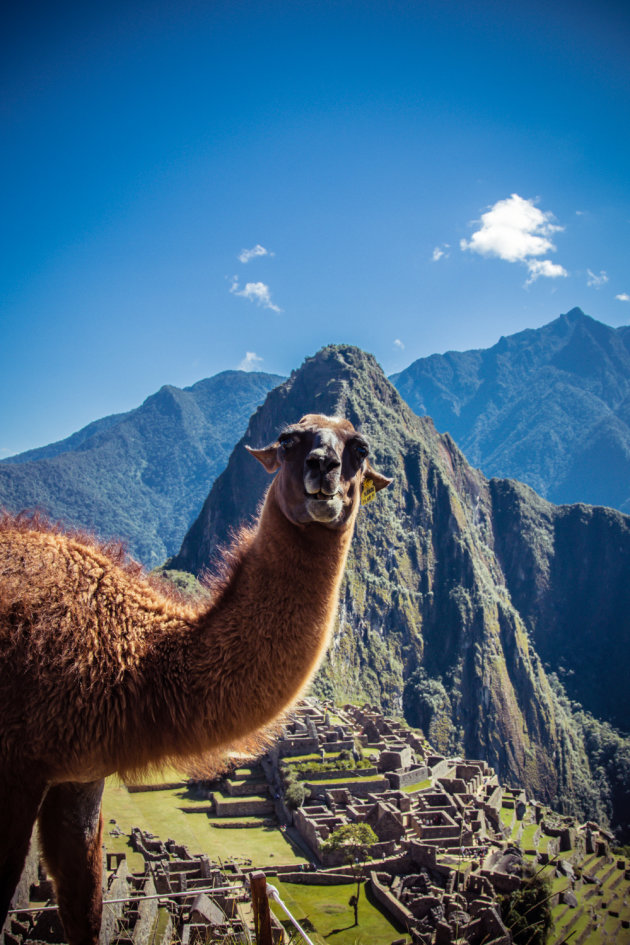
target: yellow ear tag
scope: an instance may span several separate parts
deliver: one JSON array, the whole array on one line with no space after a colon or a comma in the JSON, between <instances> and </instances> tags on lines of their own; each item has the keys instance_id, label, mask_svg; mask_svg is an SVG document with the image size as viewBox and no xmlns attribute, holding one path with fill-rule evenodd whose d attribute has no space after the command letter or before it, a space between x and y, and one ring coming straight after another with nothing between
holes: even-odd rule
<instances>
[{"instance_id":1,"label":"yellow ear tag","mask_svg":"<svg viewBox=\"0 0 630 945\"><path fill-rule=\"evenodd\" d=\"M366 505L375 499L376 495L376 490L373 481L367 477L363 482L361 494L361 505Z\"/></svg>"}]
</instances>

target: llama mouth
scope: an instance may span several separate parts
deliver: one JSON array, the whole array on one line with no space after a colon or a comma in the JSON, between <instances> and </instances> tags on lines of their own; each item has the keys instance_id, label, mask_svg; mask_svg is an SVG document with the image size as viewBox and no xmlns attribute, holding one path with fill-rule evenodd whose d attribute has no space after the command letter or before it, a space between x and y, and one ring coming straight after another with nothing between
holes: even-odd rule
<instances>
[{"instance_id":1,"label":"llama mouth","mask_svg":"<svg viewBox=\"0 0 630 945\"><path fill-rule=\"evenodd\" d=\"M339 492L330 495L320 491L316 493L306 493L306 503L307 513L313 521L329 525L338 521L343 511L343 505L341 496Z\"/></svg>"},{"instance_id":2,"label":"llama mouth","mask_svg":"<svg viewBox=\"0 0 630 945\"><path fill-rule=\"evenodd\" d=\"M326 502L330 502L336 499L339 494L338 491L332 494L328 494L320 491L313 493L309 492L305 490L305 496L309 499Z\"/></svg>"}]
</instances>

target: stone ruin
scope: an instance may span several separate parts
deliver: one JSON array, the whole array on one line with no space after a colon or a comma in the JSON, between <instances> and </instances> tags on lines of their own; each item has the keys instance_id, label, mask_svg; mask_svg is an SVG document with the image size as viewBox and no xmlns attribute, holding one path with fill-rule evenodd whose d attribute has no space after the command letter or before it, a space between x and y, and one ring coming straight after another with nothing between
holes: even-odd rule
<instances>
[{"instance_id":1,"label":"stone ruin","mask_svg":"<svg viewBox=\"0 0 630 945\"><path fill-rule=\"evenodd\" d=\"M299 843L312 863L307 869L279 865L267 875L280 874L286 881L319 884L353 882L354 867L346 866L342 853L326 851L324 842L337 827L349 823L367 822L377 835L363 873L375 900L416 945L509 945L512 937L501 921L497 898L520 888L525 861L565 878L567 887L553 897L563 936L589 913L589 923L575 940L580 945L593 929L617 928L617 941L630 941L629 924L620 906L630 897L630 867L610 855L611 836L594 822L579 825L528 799L521 789L501 786L495 773L485 762L446 757L434 752L421 734L370 706L338 708L306 698L285 727L283 735L261 762L265 780L250 778L248 790L265 791L264 809L254 811L243 787L229 777L217 783L231 803L229 813L269 815ZM131 874L125 854L107 855L104 898L128 900L105 906L101 942L169 944L177 936L184 943L220 941L230 934L246 934L253 924L247 876L255 866L248 861L222 865L135 828L129 839L134 850L143 857L144 870ZM4 930L4 945L24 945L31 941L64 942L63 933L55 910L11 914ZM51 902L52 888L33 852L18 891L19 905L45 906ZM311 796L294 812L284 802L285 769L301 761L301 776ZM198 784L212 801L215 815L221 816L217 784ZM356 763L348 768L334 766L341 752ZM205 890L227 885L238 887L233 892L213 894ZM282 926L274 919L274 943L283 941ZM308 759L325 764L308 770ZM357 766L362 755L369 766Z\"/></svg>"},{"instance_id":2,"label":"stone ruin","mask_svg":"<svg viewBox=\"0 0 630 945\"><path fill-rule=\"evenodd\" d=\"M235 867L229 870L214 863L205 855L194 855L171 839L164 842L139 828L133 828L130 839L134 851L142 855L145 867L139 872L130 872L126 853L107 853L104 865L104 905L100 943L124 945L169 945L176 940L186 945L198 942L222 942L229 936L245 936L250 923L250 899L245 875ZM3 945L24 945L35 942L64 943L66 939L56 909L49 908L54 902L52 885L39 861L36 839L29 854L29 863L18 893L17 911L10 913L3 931ZM235 887L229 891L211 892L226 886Z\"/></svg>"},{"instance_id":3,"label":"stone ruin","mask_svg":"<svg viewBox=\"0 0 630 945\"><path fill-rule=\"evenodd\" d=\"M486 762L447 757L435 753L420 733L411 730L401 721L384 716L376 707L347 705L340 709L307 698L285 731L284 736L266 758L269 782L281 789L283 772L296 756L328 757L335 751L354 749L373 761L373 768L304 773L310 797L297 811L283 813L310 852L317 874L301 880L323 882L327 873L334 882L353 869L343 865L343 855L325 850L325 840L342 824L367 822L379 838L369 851L374 861L366 863L366 877L374 897L415 942L425 945L453 945L466 942L476 945L509 945L513 939L499 917L498 897L520 888L524 860L528 856L541 866L556 863L563 849L608 856L610 836L594 823L578 828L569 817L564 823L538 803L531 804L521 790L502 787L493 769ZM523 851L514 843L529 835L539 848Z\"/></svg>"}]
</instances>

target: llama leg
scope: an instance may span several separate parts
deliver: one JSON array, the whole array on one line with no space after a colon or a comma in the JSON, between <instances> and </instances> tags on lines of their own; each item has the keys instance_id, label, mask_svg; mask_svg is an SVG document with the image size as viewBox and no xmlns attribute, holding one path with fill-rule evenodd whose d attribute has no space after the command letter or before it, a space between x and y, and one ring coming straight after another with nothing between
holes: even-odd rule
<instances>
[{"instance_id":1,"label":"llama leg","mask_svg":"<svg viewBox=\"0 0 630 945\"><path fill-rule=\"evenodd\" d=\"M24 866L29 847L32 830L45 789L45 785L37 785L27 778L14 778L10 784L0 783L0 930L3 925Z\"/></svg>"},{"instance_id":2,"label":"llama leg","mask_svg":"<svg viewBox=\"0 0 630 945\"><path fill-rule=\"evenodd\" d=\"M40 835L44 857L55 884L60 915L70 945L95 945L99 939L102 911L102 852L101 847L103 822L100 808L104 782L100 780L88 783L63 783L50 788L42 805L39 817Z\"/></svg>"}]
</instances>

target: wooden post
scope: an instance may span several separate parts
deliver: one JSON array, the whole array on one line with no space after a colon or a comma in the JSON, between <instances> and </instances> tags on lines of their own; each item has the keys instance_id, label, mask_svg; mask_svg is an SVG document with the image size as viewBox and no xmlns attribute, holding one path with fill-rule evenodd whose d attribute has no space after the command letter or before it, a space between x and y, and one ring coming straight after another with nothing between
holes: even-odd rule
<instances>
[{"instance_id":1,"label":"wooden post","mask_svg":"<svg viewBox=\"0 0 630 945\"><path fill-rule=\"evenodd\" d=\"M256 940L256 945L272 945L271 918L266 886L266 877L263 871L257 871L250 874L250 884L254 916Z\"/></svg>"}]
</instances>

